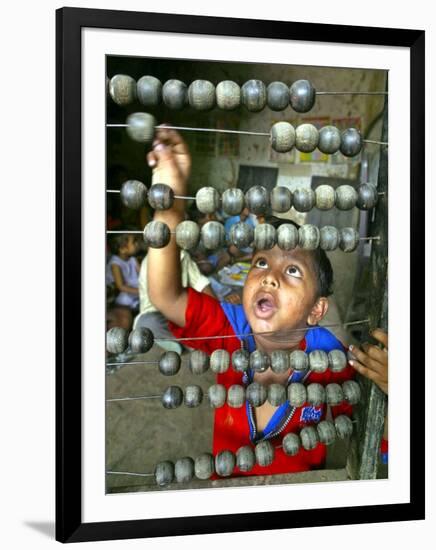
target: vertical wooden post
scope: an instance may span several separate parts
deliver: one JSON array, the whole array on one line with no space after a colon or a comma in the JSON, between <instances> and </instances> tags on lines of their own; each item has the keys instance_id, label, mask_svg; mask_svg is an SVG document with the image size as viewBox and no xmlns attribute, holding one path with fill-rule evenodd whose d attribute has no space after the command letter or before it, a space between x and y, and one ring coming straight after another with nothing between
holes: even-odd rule
<instances>
[{"instance_id":1,"label":"vertical wooden post","mask_svg":"<svg viewBox=\"0 0 436 550\"><path fill-rule=\"evenodd\" d=\"M368 316L370 320L370 330L378 327L388 330L388 284L387 279L388 257L388 213L387 209L388 199L387 195L388 185L388 148L381 145L378 176L378 193L385 193L380 196L372 220L369 225L369 236L380 236L380 241L372 241L372 245L370 261L370 291L368 297ZM357 428L351 447L347 467L351 477L359 479L376 479L379 465L379 449L384 426L384 422L387 406L387 399L383 392L371 381L362 379L363 391L362 404L356 409ZM382 134L381 141L388 142L388 100L386 95L384 108Z\"/></svg>"}]
</instances>

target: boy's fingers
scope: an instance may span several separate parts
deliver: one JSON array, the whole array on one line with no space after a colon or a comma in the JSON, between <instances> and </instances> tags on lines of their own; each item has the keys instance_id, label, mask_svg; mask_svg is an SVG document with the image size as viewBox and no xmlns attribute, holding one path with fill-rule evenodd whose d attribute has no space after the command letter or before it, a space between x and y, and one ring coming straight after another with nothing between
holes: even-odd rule
<instances>
[{"instance_id":1,"label":"boy's fingers","mask_svg":"<svg viewBox=\"0 0 436 550\"><path fill-rule=\"evenodd\" d=\"M384 366L378 361L372 358L367 354L354 346L350 346L350 351L352 355L360 364L365 365L366 368L376 372L379 372ZM351 357L350 363L355 360Z\"/></svg>"},{"instance_id":2,"label":"boy's fingers","mask_svg":"<svg viewBox=\"0 0 436 550\"><path fill-rule=\"evenodd\" d=\"M386 362L387 355L385 351L374 345L369 344L365 342L362 346L362 347L365 353L371 358L381 363Z\"/></svg>"},{"instance_id":3,"label":"boy's fingers","mask_svg":"<svg viewBox=\"0 0 436 550\"><path fill-rule=\"evenodd\" d=\"M371 332L371 336L383 344L386 349L388 348L388 334L384 331L382 329L376 328Z\"/></svg>"},{"instance_id":4,"label":"boy's fingers","mask_svg":"<svg viewBox=\"0 0 436 550\"><path fill-rule=\"evenodd\" d=\"M155 155L153 151L150 151L147 155L146 157L148 166L152 168L157 165L157 160Z\"/></svg>"},{"instance_id":5,"label":"boy's fingers","mask_svg":"<svg viewBox=\"0 0 436 550\"><path fill-rule=\"evenodd\" d=\"M177 131L160 127L158 126L156 129L156 138L161 141L165 143L174 147L186 147L186 145L180 134Z\"/></svg>"},{"instance_id":6,"label":"boy's fingers","mask_svg":"<svg viewBox=\"0 0 436 550\"><path fill-rule=\"evenodd\" d=\"M364 365L358 361L353 359L349 361L349 363L354 369L367 378L375 382L378 377L378 375L375 371L368 368Z\"/></svg>"}]
</instances>

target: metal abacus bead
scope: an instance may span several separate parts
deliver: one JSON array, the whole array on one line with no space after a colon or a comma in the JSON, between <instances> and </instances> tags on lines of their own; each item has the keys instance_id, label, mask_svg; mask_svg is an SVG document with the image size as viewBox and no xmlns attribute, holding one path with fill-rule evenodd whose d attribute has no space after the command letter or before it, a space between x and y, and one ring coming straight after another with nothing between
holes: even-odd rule
<instances>
[{"instance_id":1,"label":"metal abacus bead","mask_svg":"<svg viewBox=\"0 0 436 550\"><path fill-rule=\"evenodd\" d=\"M319 245L322 250L329 251L335 250L338 248L340 239L339 232L337 228L333 226L323 226L320 230L320 241Z\"/></svg>"},{"instance_id":2,"label":"metal abacus bead","mask_svg":"<svg viewBox=\"0 0 436 550\"><path fill-rule=\"evenodd\" d=\"M209 366L209 355L201 350L195 350L190 353L189 360L189 367L192 373L197 375L202 374L208 370Z\"/></svg>"},{"instance_id":3,"label":"metal abacus bead","mask_svg":"<svg viewBox=\"0 0 436 550\"><path fill-rule=\"evenodd\" d=\"M164 408L169 409L173 409L177 408L182 404L183 400L183 392L181 388L177 386L170 386L165 389L162 395L161 401Z\"/></svg>"},{"instance_id":4,"label":"metal abacus bead","mask_svg":"<svg viewBox=\"0 0 436 550\"><path fill-rule=\"evenodd\" d=\"M326 420L323 420L318 423L316 428L318 433L319 439L321 443L328 446L334 443L336 439L336 432L334 424L330 421Z\"/></svg>"},{"instance_id":5,"label":"metal abacus bead","mask_svg":"<svg viewBox=\"0 0 436 550\"><path fill-rule=\"evenodd\" d=\"M262 351L257 349L250 354L250 365L251 369L255 372L261 373L266 371L270 366L270 358L268 353Z\"/></svg>"},{"instance_id":6,"label":"metal abacus bead","mask_svg":"<svg viewBox=\"0 0 436 550\"><path fill-rule=\"evenodd\" d=\"M341 185L336 188L335 195L335 205L338 209L343 211L351 209L355 207L358 197L357 190L356 192L355 188L349 185Z\"/></svg>"},{"instance_id":7,"label":"metal abacus bead","mask_svg":"<svg viewBox=\"0 0 436 550\"><path fill-rule=\"evenodd\" d=\"M277 407L284 403L286 400L286 388L281 384L273 383L268 386L267 395L267 399L270 404Z\"/></svg>"},{"instance_id":8,"label":"metal abacus bead","mask_svg":"<svg viewBox=\"0 0 436 550\"><path fill-rule=\"evenodd\" d=\"M275 81L270 83L267 88L267 103L269 108L274 111L281 111L285 109L289 105L290 95L288 86L284 83L279 81Z\"/></svg>"},{"instance_id":9,"label":"metal abacus bead","mask_svg":"<svg viewBox=\"0 0 436 550\"><path fill-rule=\"evenodd\" d=\"M177 225L176 230L176 242L179 247L184 250L190 250L194 249L198 245L200 238L200 227L194 222L190 220L185 220Z\"/></svg>"},{"instance_id":10,"label":"metal abacus bead","mask_svg":"<svg viewBox=\"0 0 436 550\"><path fill-rule=\"evenodd\" d=\"M231 358L233 369L238 372L246 372L249 368L249 362L250 356L249 352L243 349L238 349L233 352Z\"/></svg>"},{"instance_id":11,"label":"metal abacus bead","mask_svg":"<svg viewBox=\"0 0 436 550\"><path fill-rule=\"evenodd\" d=\"M307 401L310 405L315 406L319 406L325 402L326 397L325 392L325 388L320 384L316 383L312 383L307 386Z\"/></svg>"},{"instance_id":12,"label":"metal abacus bead","mask_svg":"<svg viewBox=\"0 0 436 550\"><path fill-rule=\"evenodd\" d=\"M143 105L147 107L154 107L160 104L162 99L162 83L158 79L153 76L148 76L148 75L140 78L137 83L137 95L139 102Z\"/></svg>"},{"instance_id":13,"label":"metal abacus bead","mask_svg":"<svg viewBox=\"0 0 436 550\"><path fill-rule=\"evenodd\" d=\"M264 83L259 80L251 79L244 83L241 89L241 97L242 103L249 111L254 112L259 112L265 107L266 103L266 88Z\"/></svg>"},{"instance_id":14,"label":"metal abacus bead","mask_svg":"<svg viewBox=\"0 0 436 550\"><path fill-rule=\"evenodd\" d=\"M333 187L329 185L319 185L315 190L315 195L316 199L315 206L320 210L329 210L335 206L335 191Z\"/></svg>"},{"instance_id":15,"label":"metal abacus bead","mask_svg":"<svg viewBox=\"0 0 436 550\"><path fill-rule=\"evenodd\" d=\"M267 392L266 388L262 385L256 382L252 382L247 386L246 391L246 399L253 407L258 407L264 404L266 400L267 396Z\"/></svg>"},{"instance_id":16,"label":"metal abacus bead","mask_svg":"<svg viewBox=\"0 0 436 550\"><path fill-rule=\"evenodd\" d=\"M201 387L197 385L190 385L185 387L184 404L189 408L193 408L198 407L202 403L203 397L203 391Z\"/></svg>"},{"instance_id":17,"label":"metal abacus bead","mask_svg":"<svg viewBox=\"0 0 436 550\"><path fill-rule=\"evenodd\" d=\"M328 366L328 356L326 352L322 350L314 350L309 353L309 360L310 370L316 373L323 373L327 370Z\"/></svg>"},{"instance_id":18,"label":"metal abacus bead","mask_svg":"<svg viewBox=\"0 0 436 550\"><path fill-rule=\"evenodd\" d=\"M341 141L340 150L343 155L347 157L352 157L356 155L361 151L363 142L362 137L360 133L357 129L353 128L348 128L342 132L341 137Z\"/></svg>"},{"instance_id":19,"label":"metal abacus bead","mask_svg":"<svg viewBox=\"0 0 436 550\"><path fill-rule=\"evenodd\" d=\"M298 229L299 235L299 246L304 249L309 250L314 250L318 248L320 239L320 233L318 227L314 225L310 224L304 224Z\"/></svg>"},{"instance_id":20,"label":"metal abacus bead","mask_svg":"<svg viewBox=\"0 0 436 550\"><path fill-rule=\"evenodd\" d=\"M296 142L296 133L294 128L289 122L281 121L274 124L271 129L271 146L276 152L283 153L291 151L294 146Z\"/></svg>"},{"instance_id":21,"label":"metal abacus bead","mask_svg":"<svg viewBox=\"0 0 436 550\"><path fill-rule=\"evenodd\" d=\"M313 152L316 148L318 144L319 140L319 133L317 129L314 125L307 123L299 125L296 129L296 147L300 152L309 153Z\"/></svg>"},{"instance_id":22,"label":"metal abacus bead","mask_svg":"<svg viewBox=\"0 0 436 550\"><path fill-rule=\"evenodd\" d=\"M175 79L172 79L165 82L162 89L162 96L164 104L171 109L178 110L182 109L186 105L187 101L187 88L186 84L179 80Z\"/></svg>"},{"instance_id":23,"label":"metal abacus bead","mask_svg":"<svg viewBox=\"0 0 436 550\"><path fill-rule=\"evenodd\" d=\"M276 231L275 227L270 224L263 223L255 226L254 232L254 245L257 250L266 250L270 249L274 247L276 243Z\"/></svg>"},{"instance_id":24,"label":"metal abacus bead","mask_svg":"<svg viewBox=\"0 0 436 550\"><path fill-rule=\"evenodd\" d=\"M245 203L244 194L242 190L238 188L231 188L224 191L222 195L222 208L225 213L230 216L239 215L245 207Z\"/></svg>"},{"instance_id":25,"label":"metal abacus bead","mask_svg":"<svg viewBox=\"0 0 436 550\"><path fill-rule=\"evenodd\" d=\"M218 210L220 202L220 197L218 191L213 187L202 187L197 191L196 196L196 203L197 209L201 212L205 214L211 214Z\"/></svg>"},{"instance_id":26,"label":"metal abacus bead","mask_svg":"<svg viewBox=\"0 0 436 550\"><path fill-rule=\"evenodd\" d=\"M139 112L137 113L133 113L128 116L126 122L127 125L126 130L128 135L131 139L140 143L148 143L152 142L155 133L156 119L151 114Z\"/></svg>"},{"instance_id":27,"label":"metal abacus bead","mask_svg":"<svg viewBox=\"0 0 436 550\"><path fill-rule=\"evenodd\" d=\"M276 350L271 353L271 368L273 372L277 374L281 374L287 372L290 368L289 352L284 351L280 350Z\"/></svg>"},{"instance_id":28,"label":"metal abacus bead","mask_svg":"<svg viewBox=\"0 0 436 550\"><path fill-rule=\"evenodd\" d=\"M307 112L311 110L315 102L315 89L312 85L308 80L298 80L292 84L290 88L290 105L296 112L303 113Z\"/></svg>"},{"instance_id":29,"label":"metal abacus bead","mask_svg":"<svg viewBox=\"0 0 436 550\"><path fill-rule=\"evenodd\" d=\"M159 360L158 364L158 368L160 373L165 376L172 376L178 373L180 369L181 364L181 360L180 356L177 352L173 351L167 351L162 354Z\"/></svg>"},{"instance_id":30,"label":"metal abacus bead","mask_svg":"<svg viewBox=\"0 0 436 550\"><path fill-rule=\"evenodd\" d=\"M136 83L134 79L127 75L119 74L112 77L109 84L109 93L111 97L116 104L120 106L125 106L133 102L136 98Z\"/></svg>"},{"instance_id":31,"label":"metal abacus bead","mask_svg":"<svg viewBox=\"0 0 436 550\"><path fill-rule=\"evenodd\" d=\"M290 353L290 365L293 370L299 371L303 371L307 369L309 365L308 355L302 350L295 350Z\"/></svg>"},{"instance_id":32,"label":"metal abacus bead","mask_svg":"<svg viewBox=\"0 0 436 550\"><path fill-rule=\"evenodd\" d=\"M143 233L144 241L149 247L159 249L165 247L169 243L171 236L169 228L164 222L158 221L151 221L145 225Z\"/></svg>"},{"instance_id":33,"label":"metal abacus bead","mask_svg":"<svg viewBox=\"0 0 436 550\"><path fill-rule=\"evenodd\" d=\"M248 208L253 214L260 215L266 214L269 208L269 193L267 189L263 186L255 185L248 189L245 195L245 201Z\"/></svg>"},{"instance_id":34,"label":"metal abacus bead","mask_svg":"<svg viewBox=\"0 0 436 550\"><path fill-rule=\"evenodd\" d=\"M366 183L358 186L357 192L358 196L357 198L356 205L359 209L364 210L368 210L372 208L376 205L378 197L376 187L372 184Z\"/></svg>"},{"instance_id":35,"label":"metal abacus bead","mask_svg":"<svg viewBox=\"0 0 436 550\"><path fill-rule=\"evenodd\" d=\"M170 461L162 461L157 464L155 470L155 478L157 485L162 487L171 483L174 479L174 463Z\"/></svg>"},{"instance_id":36,"label":"metal abacus bead","mask_svg":"<svg viewBox=\"0 0 436 550\"><path fill-rule=\"evenodd\" d=\"M318 148L322 153L327 154L332 154L336 153L339 149L341 144L341 136L340 132L337 128L333 126L328 125L323 127L319 130L319 135Z\"/></svg>"},{"instance_id":37,"label":"metal abacus bead","mask_svg":"<svg viewBox=\"0 0 436 550\"><path fill-rule=\"evenodd\" d=\"M147 199L147 188L142 182L135 180L128 180L122 184L120 192L120 197L121 201L127 208L134 209L139 209L143 207L146 203Z\"/></svg>"},{"instance_id":38,"label":"metal abacus bead","mask_svg":"<svg viewBox=\"0 0 436 550\"><path fill-rule=\"evenodd\" d=\"M348 227L347 228L343 228L339 230L340 237L339 248L345 252L352 252L356 249L359 244L359 234L354 228Z\"/></svg>"},{"instance_id":39,"label":"metal abacus bead","mask_svg":"<svg viewBox=\"0 0 436 550\"><path fill-rule=\"evenodd\" d=\"M250 246L254 239L254 228L247 223L242 222L238 222L231 226L229 235L230 241L233 245L240 249L242 249Z\"/></svg>"},{"instance_id":40,"label":"metal abacus bead","mask_svg":"<svg viewBox=\"0 0 436 550\"><path fill-rule=\"evenodd\" d=\"M200 232L201 237L201 241L204 247L208 250L215 250L222 247L224 245L225 237L225 232L224 228L222 224L216 221L209 221L202 226Z\"/></svg>"},{"instance_id":41,"label":"metal abacus bead","mask_svg":"<svg viewBox=\"0 0 436 550\"><path fill-rule=\"evenodd\" d=\"M292 205L292 194L290 190L286 187L282 186L277 186L273 188L270 194L270 198L271 208L274 212L283 213L289 211Z\"/></svg>"},{"instance_id":42,"label":"metal abacus bead","mask_svg":"<svg viewBox=\"0 0 436 550\"><path fill-rule=\"evenodd\" d=\"M352 421L348 416L344 415L340 415L336 417L334 422L337 434L339 438L344 439L348 437L352 434L353 428Z\"/></svg>"},{"instance_id":43,"label":"metal abacus bead","mask_svg":"<svg viewBox=\"0 0 436 550\"><path fill-rule=\"evenodd\" d=\"M173 189L169 186L165 184L158 183L152 185L148 193L148 200L149 204L153 209L158 210L166 210L172 207L174 203L174 193Z\"/></svg>"},{"instance_id":44,"label":"metal abacus bead","mask_svg":"<svg viewBox=\"0 0 436 550\"><path fill-rule=\"evenodd\" d=\"M265 467L271 465L273 462L275 453L274 448L270 441L264 440L256 444L255 449L255 453L256 461L259 466Z\"/></svg>"},{"instance_id":45,"label":"metal abacus bead","mask_svg":"<svg viewBox=\"0 0 436 550\"><path fill-rule=\"evenodd\" d=\"M213 372L218 374L226 372L228 370L230 362L230 356L229 352L223 349L218 349L213 351L210 357L210 367Z\"/></svg>"},{"instance_id":46,"label":"metal abacus bead","mask_svg":"<svg viewBox=\"0 0 436 550\"><path fill-rule=\"evenodd\" d=\"M236 465L241 472L246 472L251 471L255 464L256 459L255 458L255 454L253 448L247 445L248 446L243 446L238 449L236 453Z\"/></svg>"},{"instance_id":47,"label":"metal abacus bead","mask_svg":"<svg viewBox=\"0 0 436 550\"><path fill-rule=\"evenodd\" d=\"M216 101L219 108L225 110L233 110L240 106L241 100L241 90L239 85L233 81L227 80L219 83L216 87Z\"/></svg>"},{"instance_id":48,"label":"metal abacus bead","mask_svg":"<svg viewBox=\"0 0 436 550\"><path fill-rule=\"evenodd\" d=\"M194 80L190 85L188 89L188 99L190 106L197 110L203 111L212 109L215 104L215 87L210 81L204 80Z\"/></svg>"},{"instance_id":49,"label":"metal abacus bead","mask_svg":"<svg viewBox=\"0 0 436 550\"><path fill-rule=\"evenodd\" d=\"M292 224L281 224L277 229L277 243L280 248L287 251L294 249L298 244L298 231L297 227Z\"/></svg>"},{"instance_id":50,"label":"metal abacus bead","mask_svg":"<svg viewBox=\"0 0 436 550\"><path fill-rule=\"evenodd\" d=\"M334 406L338 405L343 402L344 398L343 392L341 386L335 383L331 383L326 385L326 401L328 405Z\"/></svg>"},{"instance_id":51,"label":"metal abacus bead","mask_svg":"<svg viewBox=\"0 0 436 550\"><path fill-rule=\"evenodd\" d=\"M215 464L213 455L209 453L203 453L195 458L194 466L195 476L199 479L204 480L208 479L212 476L215 471L214 463Z\"/></svg>"},{"instance_id":52,"label":"metal abacus bead","mask_svg":"<svg viewBox=\"0 0 436 550\"><path fill-rule=\"evenodd\" d=\"M145 327L139 327L132 330L129 336L128 342L131 349L132 353L145 353L150 350L154 343L154 336L151 330Z\"/></svg>"},{"instance_id":53,"label":"metal abacus bead","mask_svg":"<svg viewBox=\"0 0 436 550\"><path fill-rule=\"evenodd\" d=\"M344 370L347 364L347 357L343 351L338 349L334 349L328 353L329 367L331 371L335 373L340 372Z\"/></svg>"},{"instance_id":54,"label":"metal abacus bead","mask_svg":"<svg viewBox=\"0 0 436 550\"><path fill-rule=\"evenodd\" d=\"M316 199L314 191L310 188L304 187L298 187L293 193L293 205L295 209L299 212L308 212L314 207Z\"/></svg>"},{"instance_id":55,"label":"metal abacus bead","mask_svg":"<svg viewBox=\"0 0 436 550\"><path fill-rule=\"evenodd\" d=\"M123 353L127 349L128 341L128 334L127 330L121 327L113 327L107 331L106 336L106 348L109 353L118 354Z\"/></svg>"},{"instance_id":56,"label":"metal abacus bead","mask_svg":"<svg viewBox=\"0 0 436 550\"><path fill-rule=\"evenodd\" d=\"M291 383L287 389L288 400L293 407L301 407L307 400L307 391L306 387L301 383Z\"/></svg>"},{"instance_id":57,"label":"metal abacus bead","mask_svg":"<svg viewBox=\"0 0 436 550\"><path fill-rule=\"evenodd\" d=\"M239 408L243 406L245 402L245 389L242 385L235 384L228 387L227 398L227 403L230 407L235 408Z\"/></svg>"},{"instance_id":58,"label":"metal abacus bead","mask_svg":"<svg viewBox=\"0 0 436 550\"><path fill-rule=\"evenodd\" d=\"M304 449L309 451L315 449L319 442L319 438L317 430L314 426L308 426L303 428L300 432L300 437L302 446Z\"/></svg>"},{"instance_id":59,"label":"metal abacus bead","mask_svg":"<svg viewBox=\"0 0 436 550\"><path fill-rule=\"evenodd\" d=\"M215 457L215 470L218 475L222 477L229 477L232 473L236 465L236 459L235 454L228 450L225 450L218 453Z\"/></svg>"},{"instance_id":60,"label":"metal abacus bead","mask_svg":"<svg viewBox=\"0 0 436 550\"><path fill-rule=\"evenodd\" d=\"M359 385L356 381L352 380L348 380L342 384L342 389L345 401L346 401L351 405L355 405L360 401L361 397L361 390Z\"/></svg>"},{"instance_id":61,"label":"metal abacus bead","mask_svg":"<svg viewBox=\"0 0 436 550\"><path fill-rule=\"evenodd\" d=\"M220 408L225 404L226 400L226 389L224 385L220 384L214 384L209 387L208 392L209 403L212 408Z\"/></svg>"},{"instance_id":62,"label":"metal abacus bead","mask_svg":"<svg viewBox=\"0 0 436 550\"><path fill-rule=\"evenodd\" d=\"M194 460L190 457L185 457L178 459L175 463L174 472L175 478L178 483L188 483L193 479L194 475Z\"/></svg>"},{"instance_id":63,"label":"metal abacus bead","mask_svg":"<svg viewBox=\"0 0 436 550\"><path fill-rule=\"evenodd\" d=\"M293 456L297 455L300 449L301 443L300 439L298 435L294 433L289 433L284 436L282 441L282 445L284 453L289 456Z\"/></svg>"}]
</instances>

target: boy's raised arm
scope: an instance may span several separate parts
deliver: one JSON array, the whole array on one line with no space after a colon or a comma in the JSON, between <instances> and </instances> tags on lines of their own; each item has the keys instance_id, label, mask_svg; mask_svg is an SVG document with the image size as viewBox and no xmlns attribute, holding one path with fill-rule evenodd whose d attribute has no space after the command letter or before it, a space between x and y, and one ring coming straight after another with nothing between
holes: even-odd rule
<instances>
[{"instance_id":1,"label":"boy's raised arm","mask_svg":"<svg viewBox=\"0 0 436 550\"><path fill-rule=\"evenodd\" d=\"M187 291L183 287L181 281L180 251L176 244L175 235L171 235L170 243L162 249L149 248L148 259L147 281L150 300L159 311L169 320L180 326L185 326L185 315L187 304ZM153 183L163 183L170 186L176 195L186 195L187 180L190 172L191 161L188 149L185 143L177 132L171 130L157 129L156 139L153 143L153 150L148 154L147 159L149 166L153 168ZM172 208L168 210L155 212L154 219L165 223L169 226L171 233L175 231L177 225L185 219L185 211L184 200L176 199Z\"/></svg>"}]
</instances>

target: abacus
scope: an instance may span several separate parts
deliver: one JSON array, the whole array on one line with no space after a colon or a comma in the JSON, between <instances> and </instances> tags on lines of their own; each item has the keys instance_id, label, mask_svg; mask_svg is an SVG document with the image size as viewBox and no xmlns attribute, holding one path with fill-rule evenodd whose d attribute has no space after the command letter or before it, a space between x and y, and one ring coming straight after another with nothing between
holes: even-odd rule
<instances>
[{"instance_id":1,"label":"abacus","mask_svg":"<svg viewBox=\"0 0 436 550\"><path fill-rule=\"evenodd\" d=\"M128 233L141 235L147 248L163 248L174 238L181 250L192 251L199 245L212 253L224 246L253 247L259 250L277 246L285 252L296 248L351 254L366 244L370 246L372 288L364 317L336 325L359 327L361 336L370 328L386 324L387 298L385 282L387 269L387 90L318 91L315 83L301 77L293 81L250 79L242 81L227 79L213 81L206 77L183 81L174 75L164 78L147 74L136 78L120 72L106 79L107 105L113 105L119 119L106 123L108 135L124 133L132 147L150 148L157 128L177 129L184 136L209 134L252 137L262 141L277 155L317 153L331 157L339 155L356 163L366 149L379 150L379 168L373 180L364 177L357 186L349 183L322 184L314 188L303 185L293 187L277 184L271 189L256 183L244 189L235 186L219 189L213 185L198 185L195 193L180 196L163 183L131 178L125 180L119 189L109 187L106 192L130 211L150 208L156 211L170 209L176 200L194 203L202 214L213 215L220 210L227 216L238 216L245 207L259 220L255 228L243 222L235 223L227 236L221 221L210 220L201 227L191 220L182 221L173 232L162 222L150 221L143 228L107 230L107 234ZM198 447L193 432L188 456L178 455L172 450L147 468L132 470L108 459L107 482L114 490L113 479L139 479L141 489L151 490L219 486L233 480L236 485L245 476L261 480L261 468L272 464L278 449L292 458L302 450L313 451L320 443L328 446L343 439L349 448L347 467L353 478L374 479L378 472L377 456L385 409L385 399L377 387L363 380L327 384L305 383L308 373L341 372L347 366L347 355L340 350L311 352L279 350L269 355L257 350L250 353L242 346L247 335L240 335L241 348L232 354L221 348L209 355L199 349L182 354L167 350L157 358L143 358L159 340L145 328L128 331L116 326L105 335L109 354L106 366L109 381L134 368L138 379L153 389L123 396L111 391L106 401L107 411L117 408L125 426L129 418L139 414L145 423L147 411L157 407L173 427L175 414L187 421L196 413L204 415L204 423L211 423L214 411L225 406L233 408L257 407L267 402L276 407L289 403L290 407L337 405L346 401L357 409L352 419L342 414L333 420L321 420L284 436L279 444L265 440L213 455L209 449ZM316 125L309 121L294 122L295 118L308 113L328 96L353 96L380 97L384 104L381 139L369 139L356 127L340 128L334 124ZM301 223L299 230L291 223L275 228L265 220L269 212L291 221L295 216L305 219L314 211L366 214L367 230L352 224L340 227L333 224ZM247 372L286 372L291 369L302 374L301 382L262 385L247 379ZM217 112L223 125L212 127L192 123L168 124L159 121L159 110L199 120L211 112ZM225 387L210 378L231 369L240 374L245 382ZM267 126L254 125L260 112L291 113L289 120L279 120ZM234 125L237 112L248 113L253 121L247 128ZM167 378L183 375L190 383L168 383ZM290 475L277 476L277 483L292 481ZM126 362L112 356L127 354Z\"/></svg>"}]
</instances>

